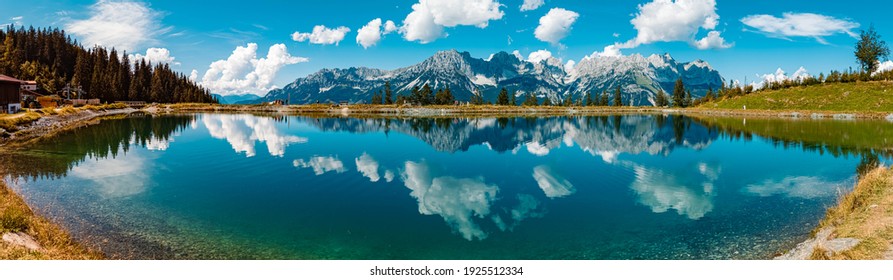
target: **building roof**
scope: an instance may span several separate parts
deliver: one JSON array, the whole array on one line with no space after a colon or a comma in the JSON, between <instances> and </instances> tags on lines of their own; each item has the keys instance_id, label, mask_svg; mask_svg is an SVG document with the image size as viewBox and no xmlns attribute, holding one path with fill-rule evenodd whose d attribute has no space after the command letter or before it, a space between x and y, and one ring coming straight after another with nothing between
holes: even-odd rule
<instances>
[{"instance_id":1,"label":"building roof","mask_svg":"<svg viewBox=\"0 0 893 280\"><path fill-rule=\"evenodd\" d=\"M22 84L26 82L21 80L15 79L15 78L0 74L0 83L13 83Z\"/></svg>"}]
</instances>

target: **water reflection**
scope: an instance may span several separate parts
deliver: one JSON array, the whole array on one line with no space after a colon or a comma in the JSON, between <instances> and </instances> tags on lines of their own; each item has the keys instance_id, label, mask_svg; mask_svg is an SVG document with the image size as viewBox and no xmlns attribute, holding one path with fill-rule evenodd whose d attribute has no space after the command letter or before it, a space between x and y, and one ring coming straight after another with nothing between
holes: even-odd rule
<instances>
[{"instance_id":1,"label":"water reflection","mask_svg":"<svg viewBox=\"0 0 893 280\"><path fill-rule=\"evenodd\" d=\"M328 156L314 156L307 160L301 159L294 160L293 163L294 166L300 168L311 168L314 172L315 175L321 175L328 172L344 173L347 169L344 166L343 162L336 157Z\"/></svg>"},{"instance_id":2,"label":"water reflection","mask_svg":"<svg viewBox=\"0 0 893 280\"><path fill-rule=\"evenodd\" d=\"M552 168L546 165L538 165L533 170L533 177L536 181L538 186L542 189L546 196L550 198L557 198L567 196L572 194L576 191L572 183L555 173Z\"/></svg>"},{"instance_id":3,"label":"water reflection","mask_svg":"<svg viewBox=\"0 0 893 280\"><path fill-rule=\"evenodd\" d=\"M672 170L668 171L648 168L640 165L634 165L635 179L631 187L639 197L639 202L650 207L654 213L663 213L671 209L676 210L679 214L696 220L701 218L714 209L713 200L713 193L715 177L705 176L698 176L684 170Z\"/></svg>"},{"instance_id":4,"label":"water reflection","mask_svg":"<svg viewBox=\"0 0 893 280\"><path fill-rule=\"evenodd\" d=\"M245 153L247 157L252 157L256 155L255 148L255 141L266 143L269 155L282 157L285 152L285 148L290 144L307 142L307 138L283 134L276 126L274 118L268 117L261 117L250 115L221 115L210 114L203 116L202 120L212 137L219 139L225 139L237 153Z\"/></svg>"},{"instance_id":5,"label":"water reflection","mask_svg":"<svg viewBox=\"0 0 893 280\"><path fill-rule=\"evenodd\" d=\"M426 215L439 215L459 234L467 240L482 239L487 238L487 233L483 231L473 217L482 218L490 215L491 206L499 190L498 186L485 183L483 178L459 178L448 176L433 176L427 164L407 161L401 175L404 185L411 190L410 195L418 201L418 208L420 213Z\"/></svg>"},{"instance_id":6,"label":"water reflection","mask_svg":"<svg viewBox=\"0 0 893 280\"><path fill-rule=\"evenodd\" d=\"M86 180L92 181L97 188L98 193L105 198L123 198L139 194L145 191L146 186L151 179L147 172L152 169L147 166L147 157L138 153L131 153L126 155L107 159L97 159L87 160L71 169L70 176Z\"/></svg>"},{"instance_id":7,"label":"water reflection","mask_svg":"<svg viewBox=\"0 0 893 280\"><path fill-rule=\"evenodd\" d=\"M765 197L775 195L783 195L796 198L811 199L823 197L832 197L838 195L840 191L847 188L854 183L850 180L835 182L829 181L816 176L790 176L779 180L768 179L759 184L750 184L745 188L746 192Z\"/></svg>"},{"instance_id":8,"label":"water reflection","mask_svg":"<svg viewBox=\"0 0 893 280\"><path fill-rule=\"evenodd\" d=\"M661 217L659 213L692 223L722 212L723 196L732 193L750 199L783 197L798 201L822 201L833 198L839 188L851 185L851 179L841 180L840 175L786 171L782 174L753 172L734 164L737 158L724 156L746 147L739 142L754 141L768 149L801 149L814 154L829 154L836 157L862 156L858 170L866 170L890 156L887 140L893 141L891 129L871 123L804 122L751 120L697 119L675 116L651 115L526 118L336 118L290 117L289 121L301 124L294 130L274 117L210 114L198 116L137 116L108 121L38 144L28 151L0 155L9 173L19 176L67 177L92 183L102 198L131 198L147 192L161 166L154 163L166 155L180 155L169 160L176 164L192 155L183 146L199 149L209 145L194 139L205 137L208 143L230 144L202 155L201 161L241 159L256 156L257 141L266 144L270 156L287 158L291 161L276 158L259 168L281 168L264 174L282 174L257 178L252 166L214 165L232 170L252 170L243 176L279 185L315 177L315 184L379 184L393 188L374 188L376 192L400 191L392 203L417 208L419 212L402 210L416 217L420 214L446 223L455 234L451 239L482 240L507 232L526 230L522 225L536 224L529 219L549 219L546 213L557 205L596 200L601 194L622 200L649 217ZM185 165L169 164L163 172L193 175L191 170L175 170ZM706 152L721 149L723 157L712 159L701 158ZM781 165L756 156L753 164ZM337 195L350 205L351 194ZM299 143L309 143L297 149L287 147ZM733 187L732 191L721 192L722 186ZM215 173L198 176L232 176ZM588 206L574 205L574 211ZM334 131L354 133L324 133ZM369 133L357 139L359 133ZM220 184L230 183L222 178Z\"/></svg>"}]
</instances>

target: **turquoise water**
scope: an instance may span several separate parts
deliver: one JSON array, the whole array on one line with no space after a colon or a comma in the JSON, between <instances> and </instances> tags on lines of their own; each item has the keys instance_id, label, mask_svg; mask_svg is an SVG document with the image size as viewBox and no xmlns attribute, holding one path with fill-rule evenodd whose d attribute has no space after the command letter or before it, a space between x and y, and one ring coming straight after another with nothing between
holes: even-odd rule
<instances>
[{"instance_id":1,"label":"turquoise water","mask_svg":"<svg viewBox=\"0 0 893 280\"><path fill-rule=\"evenodd\" d=\"M741 259L769 258L803 240L835 199L854 185L860 165L889 160L882 149L854 145L810 142L709 125L705 121L685 117L644 115L585 117L492 118L363 118L201 114L181 116L135 115L87 127L35 145L30 151L3 156L3 164L11 167L5 179L38 211L68 228L75 237L115 258L164 259ZM826 120L828 128L819 133L831 138L850 127ZM889 123L860 123L860 129L891 130ZM824 122L800 121L811 127L825 127Z\"/></svg>"}]
</instances>

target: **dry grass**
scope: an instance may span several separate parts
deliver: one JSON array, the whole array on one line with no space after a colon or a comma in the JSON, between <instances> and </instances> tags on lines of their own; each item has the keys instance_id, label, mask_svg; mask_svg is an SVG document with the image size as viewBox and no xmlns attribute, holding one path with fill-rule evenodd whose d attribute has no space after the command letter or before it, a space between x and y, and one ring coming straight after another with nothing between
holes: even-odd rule
<instances>
[{"instance_id":1,"label":"dry grass","mask_svg":"<svg viewBox=\"0 0 893 280\"><path fill-rule=\"evenodd\" d=\"M832 235L835 238L854 238L862 240L855 248L830 257L830 259L879 259L883 258L893 242L893 170L886 168L878 168L865 175L855 187L852 192L842 197L836 206L828 210L825 219L820 222L819 228L832 226L836 229ZM817 249L813 255L814 259L829 259L825 255L824 250Z\"/></svg>"},{"instance_id":2,"label":"dry grass","mask_svg":"<svg viewBox=\"0 0 893 280\"><path fill-rule=\"evenodd\" d=\"M41 252L32 251L0 241L0 259L45 259L66 260L89 259L102 259L102 254L89 250L74 242L66 232L46 219L35 215L20 197L0 181L0 225L0 235L4 232L23 232L32 236L45 250Z\"/></svg>"},{"instance_id":3,"label":"dry grass","mask_svg":"<svg viewBox=\"0 0 893 280\"><path fill-rule=\"evenodd\" d=\"M28 112L10 115L0 116L0 127L9 132L13 132L18 131L18 126L31 123L41 118L43 116L39 113L35 112Z\"/></svg>"}]
</instances>

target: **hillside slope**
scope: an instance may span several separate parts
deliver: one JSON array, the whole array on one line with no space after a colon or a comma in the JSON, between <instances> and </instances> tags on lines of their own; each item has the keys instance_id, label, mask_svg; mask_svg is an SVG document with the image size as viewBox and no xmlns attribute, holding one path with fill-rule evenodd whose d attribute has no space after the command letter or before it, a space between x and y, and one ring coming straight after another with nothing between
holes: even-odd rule
<instances>
[{"instance_id":1,"label":"hillside slope","mask_svg":"<svg viewBox=\"0 0 893 280\"><path fill-rule=\"evenodd\" d=\"M887 81L883 82L830 83L820 85L789 88L778 90L761 91L747 95L702 104L699 108L712 109L742 109L746 106L747 110L799 110L822 111L859 112L893 112L893 82Z\"/></svg>"}]
</instances>

